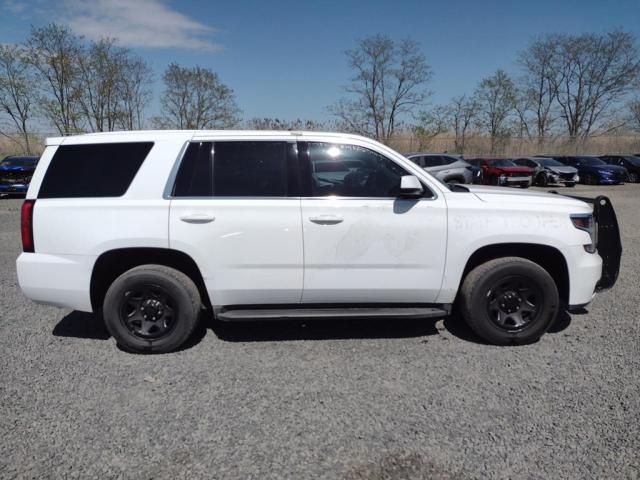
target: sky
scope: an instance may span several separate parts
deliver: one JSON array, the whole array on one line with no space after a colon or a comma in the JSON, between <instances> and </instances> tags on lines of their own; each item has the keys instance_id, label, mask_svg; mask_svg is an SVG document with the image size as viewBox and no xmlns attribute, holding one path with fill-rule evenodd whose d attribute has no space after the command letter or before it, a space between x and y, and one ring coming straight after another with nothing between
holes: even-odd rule
<instances>
[{"instance_id":1,"label":"sky","mask_svg":"<svg viewBox=\"0 0 640 480\"><path fill-rule=\"evenodd\" d=\"M547 33L600 33L618 28L633 33L640 39L640 0L444 0L291 1L287 0L256 1L134 0L65 0L56 2L43 0L0 0L0 43L19 43L26 39L32 26L41 26L49 22L67 24L76 32L90 39L113 37L147 60L156 74L156 96L149 113L157 114L162 72L172 61L188 66L199 65L216 71L224 83L233 89L245 119L260 117L325 120L331 118L326 108L341 97L350 77L344 52L366 36L382 32L395 40L410 38L418 42L434 74L428 86L431 105L447 103L454 96L472 92L479 81L500 67L517 76L516 56L533 39Z\"/></svg>"}]
</instances>

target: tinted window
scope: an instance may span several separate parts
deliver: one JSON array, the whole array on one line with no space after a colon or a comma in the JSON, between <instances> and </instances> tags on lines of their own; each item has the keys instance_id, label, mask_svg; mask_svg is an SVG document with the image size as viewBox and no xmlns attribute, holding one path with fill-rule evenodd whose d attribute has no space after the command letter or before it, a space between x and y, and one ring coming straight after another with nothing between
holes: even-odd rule
<instances>
[{"instance_id":1,"label":"tinted window","mask_svg":"<svg viewBox=\"0 0 640 480\"><path fill-rule=\"evenodd\" d=\"M150 142L139 143L118 143L79 145L61 145L56 151L47 170L38 194L39 198L105 197L115 197L124 195L136 174L154 144Z\"/></svg>"},{"instance_id":2,"label":"tinted window","mask_svg":"<svg viewBox=\"0 0 640 480\"><path fill-rule=\"evenodd\" d=\"M195 142L189 144L182 159L174 187L173 195L177 197L191 197L210 196L212 193L212 158L213 142Z\"/></svg>"},{"instance_id":3,"label":"tinted window","mask_svg":"<svg viewBox=\"0 0 640 480\"><path fill-rule=\"evenodd\" d=\"M214 181L213 196L287 196L287 142L215 142L214 147Z\"/></svg>"},{"instance_id":4,"label":"tinted window","mask_svg":"<svg viewBox=\"0 0 640 480\"><path fill-rule=\"evenodd\" d=\"M35 167L38 161L38 157L7 157L0 162L0 166L5 167L19 167L28 168Z\"/></svg>"},{"instance_id":5,"label":"tinted window","mask_svg":"<svg viewBox=\"0 0 640 480\"><path fill-rule=\"evenodd\" d=\"M309 143L307 148L311 166L311 175L312 179L311 190L312 196L378 197L397 197L400 192L400 180L403 175L410 175L403 168L391 160L366 148L352 145L335 145L324 143Z\"/></svg>"},{"instance_id":6,"label":"tinted window","mask_svg":"<svg viewBox=\"0 0 640 480\"><path fill-rule=\"evenodd\" d=\"M443 165L443 158L439 156L425 156L425 167L432 167L439 166Z\"/></svg>"},{"instance_id":7,"label":"tinted window","mask_svg":"<svg viewBox=\"0 0 640 480\"><path fill-rule=\"evenodd\" d=\"M443 161L443 165L449 165L459 160L459 159L454 157L444 156L443 158L442 156L444 163Z\"/></svg>"}]
</instances>

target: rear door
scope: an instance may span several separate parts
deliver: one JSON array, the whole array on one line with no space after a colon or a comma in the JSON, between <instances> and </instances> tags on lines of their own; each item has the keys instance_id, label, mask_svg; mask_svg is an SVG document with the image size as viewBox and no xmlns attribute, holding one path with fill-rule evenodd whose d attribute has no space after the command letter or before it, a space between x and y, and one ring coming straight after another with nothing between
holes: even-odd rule
<instances>
[{"instance_id":1,"label":"rear door","mask_svg":"<svg viewBox=\"0 0 640 480\"><path fill-rule=\"evenodd\" d=\"M393 160L364 146L315 142L299 143L300 160L307 190L301 201L305 262L303 303L427 303L434 302L440 290L444 266L447 233L445 200L427 189L424 197L415 199L399 198L400 177L412 174Z\"/></svg>"},{"instance_id":2,"label":"rear door","mask_svg":"<svg viewBox=\"0 0 640 480\"><path fill-rule=\"evenodd\" d=\"M300 214L300 199L297 190L297 155L295 142L269 141L202 141L189 144L178 172L171 196L170 219L170 247L190 254L200 266L212 303L217 306L260 304L287 304L300 302L303 276L302 230Z\"/></svg>"}]
</instances>

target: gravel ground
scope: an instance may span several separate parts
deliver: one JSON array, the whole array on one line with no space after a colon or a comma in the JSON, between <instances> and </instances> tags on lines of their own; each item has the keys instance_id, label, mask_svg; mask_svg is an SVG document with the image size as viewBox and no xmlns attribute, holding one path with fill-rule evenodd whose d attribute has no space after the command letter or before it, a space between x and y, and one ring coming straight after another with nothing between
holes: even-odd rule
<instances>
[{"instance_id":1,"label":"gravel ground","mask_svg":"<svg viewBox=\"0 0 640 480\"><path fill-rule=\"evenodd\" d=\"M155 356L132 355L118 350L98 320L89 315L34 304L23 297L17 285L14 262L19 252L19 200L0 200L0 474L2 478L307 478L381 479L386 478L640 478L640 351L638 294L640 285L640 184L614 187L577 187L573 192L589 195L605 191L617 208L625 248L620 279L613 290L599 295L584 314L563 317L537 344L520 347L495 347L482 344L458 321L336 321L225 325L209 321L189 346L178 353Z\"/></svg>"}]
</instances>

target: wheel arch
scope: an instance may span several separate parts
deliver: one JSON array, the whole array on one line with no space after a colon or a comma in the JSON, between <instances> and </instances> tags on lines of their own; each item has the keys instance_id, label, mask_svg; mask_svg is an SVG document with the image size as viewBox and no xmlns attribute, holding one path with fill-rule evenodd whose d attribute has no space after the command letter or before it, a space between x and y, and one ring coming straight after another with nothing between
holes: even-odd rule
<instances>
[{"instance_id":1,"label":"wheel arch","mask_svg":"<svg viewBox=\"0 0 640 480\"><path fill-rule=\"evenodd\" d=\"M560 299L564 302L568 304L569 299L570 285L568 265L566 259L560 250L552 246L540 244L528 243L502 243L488 245L478 248L468 259L461 277L458 290L459 290L469 272L479 265L485 263L490 260L503 257L518 257L527 259L539 265L547 271L554 280L557 286Z\"/></svg>"},{"instance_id":2,"label":"wheel arch","mask_svg":"<svg viewBox=\"0 0 640 480\"><path fill-rule=\"evenodd\" d=\"M90 285L90 298L93 311L101 310L106 292L115 279L123 273L137 266L148 264L162 265L176 269L191 278L197 287L204 305L209 309L212 305L201 272L194 260L184 252L177 250L162 248L151 248L133 247L131 248L122 248L106 251L97 258L92 271Z\"/></svg>"}]
</instances>

